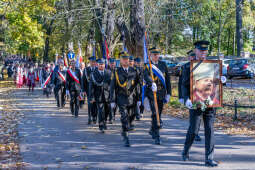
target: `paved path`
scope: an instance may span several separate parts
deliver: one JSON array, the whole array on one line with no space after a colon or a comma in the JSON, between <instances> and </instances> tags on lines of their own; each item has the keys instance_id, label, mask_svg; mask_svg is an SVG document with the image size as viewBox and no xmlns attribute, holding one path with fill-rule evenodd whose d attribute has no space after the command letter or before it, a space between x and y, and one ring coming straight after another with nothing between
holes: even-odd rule
<instances>
[{"instance_id":1,"label":"paved path","mask_svg":"<svg viewBox=\"0 0 255 170\"><path fill-rule=\"evenodd\" d=\"M128 169L203 169L209 169L204 166L204 137L202 142L194 144L191 151L191 161L187 162L183 162L180 155L182 150L186 131L188 125L187 121L179 120L168 116L164 116L164 128L161 132L161 135L163 144L159 146L153 144L153 141L148 134L150 123L149 115L148 113L142 121L136 123L136 130L130 134L130 141L133 147L129 148L124 148L120 135L120 127L119 116L115 124L108 126L109 130L104 134L99 133L98 127L94 125L88 126L87 123L86 108L82 109L78 119L72 117L69 112L68 108L63 110L57 110L55 102L53 97L48 99L42 95L42 91L38 90L32 95L28 95L27 91L21 89L15 91L17 102L16 108L25 114L25 118L19 126L19 130L21 151L24 162L28 163L26 169L36 170L45 169L43 170L60 169L66 170L81 169L107 169L111 170ZM221 161L219 168L214 169L255 169L255 140L251 138L239 136L231 136L225 135L220 132L216 132L216 150L215 159Z\"/></svg>"}]
</instances>

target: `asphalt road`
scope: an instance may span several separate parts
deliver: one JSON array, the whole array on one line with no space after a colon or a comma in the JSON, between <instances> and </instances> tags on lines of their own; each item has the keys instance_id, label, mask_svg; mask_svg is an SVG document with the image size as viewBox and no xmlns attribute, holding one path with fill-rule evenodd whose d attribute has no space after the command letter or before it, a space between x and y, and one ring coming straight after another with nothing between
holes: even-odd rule
<instances>
[{"instance_id":1,"label":"asphalt road","mask_svg":"<svg viewBox=\"0 0 255 170\"><path fill-rule=\"evenodd\" d=\"M231 79L233 80L228 80L226 84L227 87L236 88L242 88L251 89L255 89L255 80L253 79Z\"/></svg>"},{"instance_id":2,"label":"asphalt road","mask_svg":"<svg viewBox=\"0 0 255 170\"><path fill-rule=\"evenodd\" d=\"M128 148L124 147L120 134L120 126L119 115L115 124L108 126L109 130L104 134L99 133L97 125L87 125L87 121L86 108L82 109L79 118L72 117L68 109L61 110L57 110L55 102L53 97L48 99L42 95L42 91L37 89L33 95L29 95L25 89L20 89L15 91L17 103L14 107L26 115L19 126L19 132L21 152L23 161L27 163L26 169L30 170L43 170L61 169L65 170L88 169L106 169L110 170L143 169L178 169L182 170L187 169L209 169L204 166L204 138L202 134L203 129L201 128L201 134L203 141L193 145L190 155L192 161L184 162L180 159L188 123L187 121L179 120L165 115L163 119L165 128L161 131L162 145L154 145L153 141L148 134L150 126L150 118L149 113L145 113L145 118L141 121L136 123L136 130L130 133L130 140L132 147ZM217 130L216 135L216 140L215 159L221 162L219 167L213 169L255 169L255 139L243 136L228 136Z\"/></svg>"}]
</instances>

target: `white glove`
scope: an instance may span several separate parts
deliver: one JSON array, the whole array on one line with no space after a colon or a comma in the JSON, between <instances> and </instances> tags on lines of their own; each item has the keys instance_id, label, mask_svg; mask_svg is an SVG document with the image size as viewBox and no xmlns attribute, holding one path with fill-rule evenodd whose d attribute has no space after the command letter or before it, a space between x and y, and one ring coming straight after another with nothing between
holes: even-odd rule
<instances>
[{"instance_id":1,"label":"white glove","mask_svg":"<svg viewBox=\"0 0 255 170\"><path fill-rule=\"evenodd\" d=\"M169 94L165 96L166 103L168 103L170 101L170 97L171 97Z\"/></svg>"},{"instance_id":2,"label":"white glove","mask_svg":"<svg viewBox=\"0 0 255 170\"><path fill-rule=\"evenodd\" d=\"M111 107L112 109L115 108L115 103L111 103Z\"/></svg>"},{"instance_id":3,"label":"white glove","mask_svg":"<svg viewBox=\"0 0 255 170\"><path fill-rule=\"evenodd\" d=\"M138 101L137 104L138 107L142 106L141 105L141 101Z\"/></svg>"},{"instance_id":4,"label":"white glove","mask_svg":"<svg viewBox=\"0 0 255 170\"><path fill-rule=\"evenodd\" d=\"M221 83L224 83L222 84L226 83L227 79L225 76L221 76Z\"/></svg>"},{"instance_id":5,"label":"white glove","mask_svg":"<svg viewBox=\"0 0 255 170\"><path fill-rule=\"evenodd\" d=\"M66 96L70 96L69 90L66 90Z\"/></svg>"},{"instance_id":6,"label":"white glove","mask_svg":"<svg viewBox=\"0 0 255 170\"><path fill-rule=\"evenodd\" d=\"M153 92L157 92L157 87L156 83L152 83L152 86L151 87Z\"/></svg>"},{"instance_id":7,"label":"white glove","mask_svg":"<svg viewBox=\"0 0 255 170\"><path fill-rule=\"evenodd\" d=\"M192 109L193 105L190 99L188 99L185 104L186 107L190 109Z\"/></svg>"},{"instance_id":8,"label":"white glove","mask_svg":"<svg viewBox=\"0 0 255 170\"><path fill-rule=\"evenodd\" d=\"M184 99L180 98L182 99L179 99L179 102L182 104L184 104Z\"/></svg>"}]
</instances>

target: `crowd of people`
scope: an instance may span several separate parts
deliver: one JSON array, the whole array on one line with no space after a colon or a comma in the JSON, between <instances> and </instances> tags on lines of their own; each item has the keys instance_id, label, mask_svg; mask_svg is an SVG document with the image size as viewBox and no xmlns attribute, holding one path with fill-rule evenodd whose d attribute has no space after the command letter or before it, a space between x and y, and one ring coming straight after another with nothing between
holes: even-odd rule
<instances>
[{"instance_id":1,"label":"crowd of people","mask_svg":"<svg viewBox=\"0 0 255 170\"><path fill-rule=\"evenodd\" d=\"M167 67L165 63L159 59L160 51L155 47L150 49L148 54L152 64L142 64L140 58L135 58L124 51L120 53L120 66L116 67L115 59L111 58L107 61L101 58L97 59L94 55L89 58L89 62L87 66L83 63L77 64L76 60L70 59L68 65L61 56L54 65L49 63L40 66L40 65L32 63L13 62L12 65L6 64L12 68L9 75L13 77L18 88L27 85L32 92L36 84L43 88L43 92L48 98L52 91L56 99L56 103L58 110L64 108L67 100L70 99L70 112L77 119L79 115L79 111L87 100L88 110L88 124L98 124L100 132L104 133L107 129L107 124L112 124L115 119L116 111L120 113L120 117L122 128L121 135L123 138L124 146L130 147L129 134L135 127L135 120L139 121L142 117L143 113L145 109L151 111L151 127L149 133L157 146L161 144L160 135L160 129L163 128L163 122L161 118L161 114L165 104L170 101L171 93L171 82ZM190 113L190 125L187 133L182 156L184 161L189 160L189 151L194 140L202 140L198 135L201 119L203 117L205 129L205 165L211 167L219 165L213 158L214 152L214 129L213 125L216 109L208 107L204 111L199 108L194 108L190 98L190 75L192 70L190 70L190 62L181 67L182 69L179 80L179 101L189 109ZM199 41L194 44L195 48L188 54L190 60L206 60L209 41Z\"/></svg>"}]
</instances>

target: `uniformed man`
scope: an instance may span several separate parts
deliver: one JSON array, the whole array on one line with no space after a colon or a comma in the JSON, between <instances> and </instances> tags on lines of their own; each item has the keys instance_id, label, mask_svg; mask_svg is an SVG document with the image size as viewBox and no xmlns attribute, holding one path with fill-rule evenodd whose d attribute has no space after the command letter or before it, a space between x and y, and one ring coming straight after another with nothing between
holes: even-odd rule
<instances>
[{"instance_id":1,"label":"uniformed man","mask_svg":"<svg viewBox=\"0 0 255 170\"><path fill-rule=\"evenodd\" d=\"M110 71L105 69L105 63L104 59L98 59L97 61L98 65L98 69L95 70L91 75L89 86L90 91L89 92L90 103L96 103L98 113L98 117L99 129L103 134L107 128L106 124L107 118L110 113L110 104L109 99L110 89L111 77L111 73ZM112 117L108 118L111 119L108 121L111 121Z\"/></svg>"},{"instance_id":2,"label":"uniformed man","mask_svg":"<svg viewBox=\"0 0 255 170\"><path fill-rule=\"evenodd\" d=\"M81 74L82 79L83 77L83 75L85 67L85 63L83 62L82 61L79 65L79 69ZM85 97L84 92L82 96L81 95L82 99L81 101L80 99L80 108L82 108L85 102ZM83 82L82 80L81 85L83 88Z\"/></svg>"},{"instance_id":3,"label":"uniformed man","mask_svg":"<svg viewBox=\"0 0 255 170\"><path fill-rule=\"evenodd\" d=\"M108 69L112 72L110 73L114 73L116 68L116 62L114 58L110 58L109 60L109 64ZM113 107L115 108L111 108L111 112L109 116L113 118L111 120L110 118L110 117L109 118L110 121L109 122L109 124L112 124L112 121L116 121L115 120L116 112L117 111L117 107Z\"/></svg>"},{"instance_id":4,"label":"uniformed man","mask_svg":"<svg viewBox=\"0 0 255 170\"><path fill-rule=\"evenodd\" d=\"M181 85L182 83L181 72L179 76L178 88L179 100L181 104L184 104L184 100L182 96L181 89ZM195 56L194 50L191 50L187 52L188 57L189 61L195 60L196 54ZM201 141L202 140L200 136L198 135L200 134L196 134L195 139L193 140L197 141ZM199 133L200 125L201 121L200 120L199 127L198 131Z\"/></svg>"},{"instance_id":5,"label":"uniformed man","mask_svg":"<svg viewBox=\"0 0 255 170\"><path fill-rule=\"evenodd\" d=\"M137 112L137 103L141 101L141 97L140 92L141 92L140 87L140 81L135 88L135 93L133 93L133 107L131 107L128 109L129 119L129 127L130 129L128 130L134 130L134 125L133 123L135 119L136 118L138 113ZM134 68L138 75L139 76L139 72L134 65L134 58L133 56L129 56L129 68ZM141 103L140 105L140 102L138 107L140 107ZM140 79L140 76L139 78L139 81Z\"/></svg>"},{"instance_id":6,"label":"uniformed man","mask_svg":"<svg viewBox=\"0 0 255 170\"><path fill-rule=\"evenodd\" d=\"M79 105L81 90L81 74L79 69L75 67L76 63L75 60L71 60L70 67L67 71L66 76L66 93L68 96L69 94L71 98L70 101L70 108L72 115L74 115L77 119L79 112Z\"/></svg>"},{"instance_id":7,"label":"uniformed man","mask_svg":"<svg viewBox=\"0 0 255 170\"><path fill-rule=\"evenodd\" d=\"M66 89L65 85L66 81L66 71L64 69L64 62L63 60L59 60L58 63L58 70L56 70L53 72L52 81L54 85L54 88L55 98L57 102L57 107L59 108L63 108L65 104L65 97Z\"/></svg>"},{"instance_id":8,"label":"uniformed man","mask_svg":"<svg viewBox=\"0 0 255 170\"><path fill-rule=\"evenodd\" d=\"M167 66L165 62L159 60L159 56L160 52L157 48L153 48L150 53L151 55L151 59L152 67L154 67L153 71L154 70L156 70L157 74L154 74L154 80L152 79L150 71L149 65L145 65L144 75L144 79L146 84L146 87L145 96L148 97L149 101L150 108L152 112L152 124L150 132L150 134L155 141L155 144L161 145L159 130L162 125L161 114L163 110L164 103L168 103L170 99L171 93L171 88L170 75L168 74L168 70ZM157 100L159 116L161 125L158 125L156 115L156 111L154 101L154 97L153 93L156 92L157 96Z\"/></svg>"},{"instance_id":9,"label":"uniformed man","mask_svg":"<svg viewBox=\"0 0 255 170\"><path fill-rule=\"evenodd\" d=\"M135 64L134 62L135 67L138 72L140 79L139 87L140 89L139 88L140 92L140 98L142 98L142 94L143 80L143 67L141 65L141 59L138 57L134 59ZM138 120L139 121L143 114L144 108L143 104L140 104L142 105L138 108L137 106L136 113L136 120Z\"/></svg>"},{"instance_id":10,"label":"uniformed man","mask_svg":"<svg viewBox=\"0 0 255 170\"><path fill-rule=\"evenodd\" d=\"M82 79L82 88L85 96L87 93L88 109L88 124L91 124L93 117L93 123L96 124L97 118L96 108L96 104L94 103L90 103L89 95L89 88L90 76L93 71L97 69L96 66L96 58L95 56L91 56L89 59L89 64L90 66L85 68L84 71Z\"/></svg>"},{"instance_id":11,"label":"uniformed man","mask_svg":"<svg viewBox=\"0 0 255 170\"><path fill-rule=\"evenodd\" d=\"M182 157L184 161L188 160L189 158L189 152L190 148L192 145L196 135L198 134L201 118L202 116L204 121L205 135L205 165L211 167L219 166L217 162L213 160L214 152L214 120L216 112L215 108L208 108L204 111L203 112L200 108L196 109L193 108L193 105L190 99L190 66L190 62L189 62L183 66L180 79L181 79L181 96L184 100L184 102L187 108L189 108L190 116L190 124L187 133L183 151L182 153ZM208 52L208 48L209 42L207 41L198 41L194 43L195 47L194 51L195 55L195 60L201 60L199 61L206 59L207 54ZM222 76L222 83L224 78Z\"/></svg>"},{"instance_id":12,"label":"uniformed man","mask_svg":"<svg viewBox=\"0 0 255 170\"><path fill-rule=\"evenodd\" d=\"M121 56L121 67L118 67L112 75L112 77L110 89L110 95L111 107L114 108L116 103L118 105L119 111L121 115L122 130L122 134L124 142L126 147L129 147L130 145L128 134L130 124L129 123L129 119L128 110L133 107L133 95L136 91L136 87L139 82L139 77L137 73L134 68L130 67L129 66L129 55L125 53L124 52ZM117 103L114 102L116 101Z\"/></svg>"}]
</instances>

